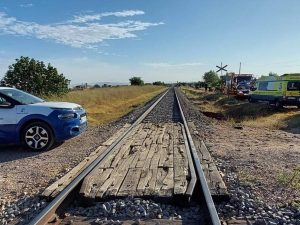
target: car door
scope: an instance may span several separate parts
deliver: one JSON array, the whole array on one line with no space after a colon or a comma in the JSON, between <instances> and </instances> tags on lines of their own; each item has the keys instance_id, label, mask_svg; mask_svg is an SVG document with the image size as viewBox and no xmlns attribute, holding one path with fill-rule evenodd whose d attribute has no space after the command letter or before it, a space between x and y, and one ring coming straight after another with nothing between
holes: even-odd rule
<instances>
[{"instance_id":1,"label":"car door","mask_svg":"<svg viewBox=\"0 0 300 225\"><path fill-rule=\"evenodd\" d=\"M0 144L7 144L14 143L16 139L17 135L16 130L17 132L16 115L16 108L14 104L7 98L4 96L0 95Z\"/></svg>"}]
</instances>

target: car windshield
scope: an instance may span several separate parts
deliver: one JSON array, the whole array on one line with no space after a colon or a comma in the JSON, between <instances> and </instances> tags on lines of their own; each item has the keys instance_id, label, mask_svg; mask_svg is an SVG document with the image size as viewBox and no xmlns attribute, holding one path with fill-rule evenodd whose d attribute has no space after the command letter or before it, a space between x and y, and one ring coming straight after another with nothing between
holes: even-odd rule
<instances>
[{"instance_id":1,"label":"car windshield","mask_svg":"<svg viewBox=\"0 0 300 225\"><path fill-rule=\"evenodd\" d=\"M287 90L290 91L300 91L300 81L289 81L287 86Z\"/></svg>"},{"instance_id":2,"label":"car windshield","mask_svg":"<svg viewBox=\"0 0 300 225\"><path fill-rule=\"evenodd\" d=\"M243 90L250 89L250 86L248 85L238 85L237 88L239 90Z\"/></svg>"},{"instance_id":3,"label":"car windshield","mask_svg":"<svg viewBox=\"0 0 300 225\"><path fill-rule=\"evenodd\" d=\"M2 89L0 92L1 93L19 102L24 105L37 103L44 102L44 100L30 94L16 89Z\"/></svg>"}]
</instances>

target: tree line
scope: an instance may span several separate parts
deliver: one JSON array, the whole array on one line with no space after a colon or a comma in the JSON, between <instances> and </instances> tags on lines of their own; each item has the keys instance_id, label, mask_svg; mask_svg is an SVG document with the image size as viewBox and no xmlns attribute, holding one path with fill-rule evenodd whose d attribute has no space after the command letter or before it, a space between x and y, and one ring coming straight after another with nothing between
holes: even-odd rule
<instances>
[{"instance_id":1,"label":"tree line","mask_svg":"<svg viewBox=\"0 0 300 225\"><path fill-rule=\"evenodd\" d=\"M70 80L66 78L63 74L58 72L58 70L49 63L47 64L42 61L37 60L33 58L21 56L20 58L16 59L14 63L9 66L8 70L0 81L0 86L14 87L25 91L38 96L43 97L54 95L61 95L66 94L69 90ZM139 77L134 76L129 79L131 85L138 85L140 86L145 84L143 80ZM154 85L165 85L162 81L157 81L152 83ZM99 85L94 88L98 88Z\"/></svg>"},{"instance_id":2,"label":"tree line","mask_svg":"<svg viewBox=\"0 0 300 225\"><path fill-rule=\"evenodd\" d=\"M55 68L49 63L47 65L42 61L36 60L32 58L22 56L14 61L16 62L9 66L9 68L4 77L1 81L1 86L5 86L14 87L25 91L38 96L62 95L68 92L68 88L70 81L62 74L58 73L57 69Z\"/></svg>"}]
</instances>

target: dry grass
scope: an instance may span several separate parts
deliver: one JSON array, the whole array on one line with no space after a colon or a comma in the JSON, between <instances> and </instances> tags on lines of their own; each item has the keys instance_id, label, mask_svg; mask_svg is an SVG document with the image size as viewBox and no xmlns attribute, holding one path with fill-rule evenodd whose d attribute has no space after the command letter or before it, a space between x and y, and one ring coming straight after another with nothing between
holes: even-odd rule
<instances>
[{"instance_id":1,"label":"dry grass","mask_svg":"<svg viewBox=\"0 0 300 225\"><path fill-rule=\"evenodd\" d=\"M260 181L258 177L254 174L248 173L250 172L246 170L242 170L238 172L238 178L241 184L245 186L254 186L256 184L260 183Z\"/></svg>"},{"instance_id":2,"label":"dry grass","mask_svg":"<svg viewBox=\"0 0 300 225\"><path fill-rule=\"evenodd\" d=\"M239 122L245 125L255 127L261 127L275 129L281 129L300 132L296 130L300 128L300 115L298 109L290 108L286 108L279 110L272 108L267 104L261 103L255 103L257 104L250 103L246 100L238 100L232 97L229 97L226 95L218 93L207 92L207 93L203 90L199 90L193 89L189 87L183 87L182 89L189 99L199 106L200 110L204 112L204 114L213 113L210 115L217 115L221 114L223 119L233 123Z\"/></svg>"},{"instance_id":3,"label":"dry grass","mask_svg":"<svg viewBox=\"0 0 300 225\"><path fill-rule=\"evenodd\" d=\"M62 97L53 97L47 100L57 101L61 101L72 102L82 105L86 109L88 116L89 123L92 125L96 125L103 124L110 122L125 115L131 111L135 108L145 103L155 96L162 92L166 88L158 86L152 86L136 86L104 88L94 89L90 89L79 91L73 91L69 93Z\"/></svg>"},{"instance_id":4,"label":"dry grass","mask_svg":"<svg viewBox=\"0 0 300 225\"><path fill-rule=\"evenodd\" d=\"M278 182L286 186L296 189L300 190L300 166L296 166L292 171L282 171L277 177Z\"/></svg>"}]
</instances>

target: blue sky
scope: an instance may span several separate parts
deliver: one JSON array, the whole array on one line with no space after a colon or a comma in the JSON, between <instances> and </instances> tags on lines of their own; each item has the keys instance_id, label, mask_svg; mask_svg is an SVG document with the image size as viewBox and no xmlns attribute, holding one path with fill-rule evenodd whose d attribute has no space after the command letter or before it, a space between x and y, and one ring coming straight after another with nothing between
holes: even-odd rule
<instances>
[{"instance_id":1,"label":"blue sky","mask_svg":"<svg viewBox=\"0 0 300 225\"><path fill-rule=\"evenodd\" d=\"M300 0L294 0L193 0L185 1L157 0L153 1L145 0L50 0L26 1L0 0L0 79L5 73L9 65L13 63L15 58L26 56L49 62L75 84L86 82L128 82L128 78L134 75L140 76L147 82L158 80L168 82L200 80L204 72L215 68L221 61L228 66L229 71L238 72L239 62L242 62L242 73L253 73L258 76L272 71L281 74L289 72L300 72Z\"/></svg>"}]
</instances>

